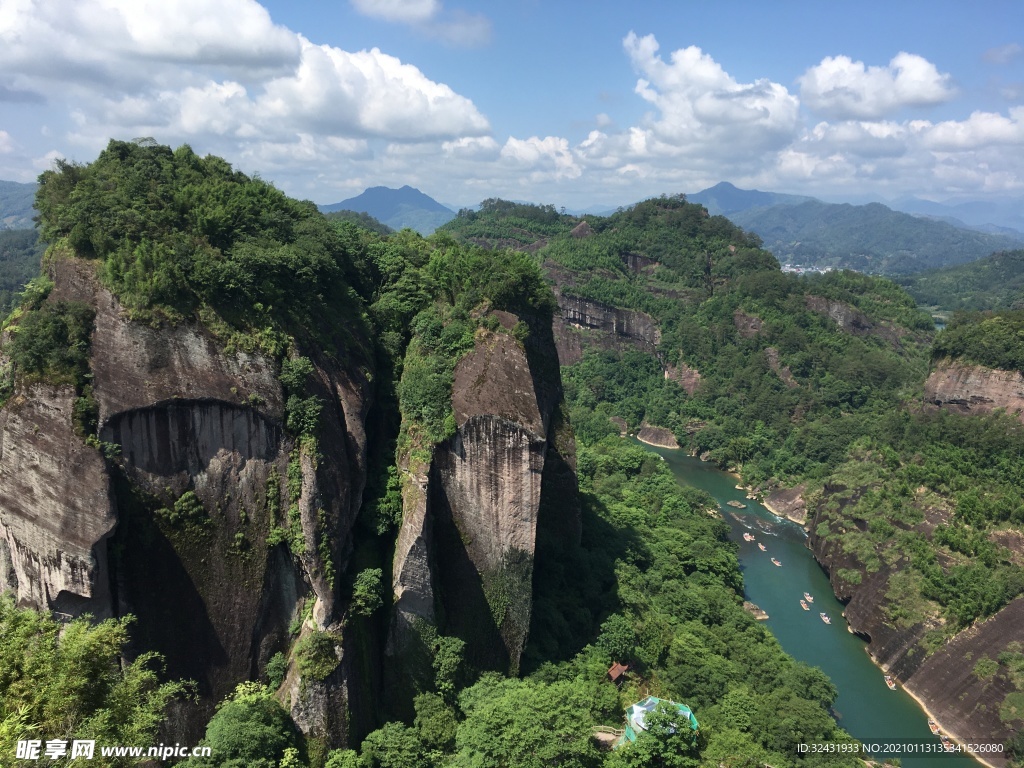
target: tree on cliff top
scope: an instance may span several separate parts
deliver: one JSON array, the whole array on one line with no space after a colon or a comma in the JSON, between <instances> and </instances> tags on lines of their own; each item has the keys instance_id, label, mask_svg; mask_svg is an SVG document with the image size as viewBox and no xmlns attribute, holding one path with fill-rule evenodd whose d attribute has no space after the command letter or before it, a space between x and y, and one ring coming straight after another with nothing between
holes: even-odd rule
<instances>
[{"instance_id":1,"label":"tree on cliff top","mask_svg":"<svg viewBox=\"0 0 1024 768\"><path fill-rule=\"evenodd\" d=\"M92 164L82 165L60 160L55 169L42 173L36 201L43 240L66 247L79 256L101 260L100 277L135 318L153 322L198 316L215 331L242 331L251 344L275 352L287 335L350 339L363 324L360 293L367 294L366 266L357 237L345 236L349 224L328 222L311 203L292 200L268 183L233 170L225 160L211 155L201 159L186 144L175 150L151 143L112 141Z\"/></svg>"}]
</instances>

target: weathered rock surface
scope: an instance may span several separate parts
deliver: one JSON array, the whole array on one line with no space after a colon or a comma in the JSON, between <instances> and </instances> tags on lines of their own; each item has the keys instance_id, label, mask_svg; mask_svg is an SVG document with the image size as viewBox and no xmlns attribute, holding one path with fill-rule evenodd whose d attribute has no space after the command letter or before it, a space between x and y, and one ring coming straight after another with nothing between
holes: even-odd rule
<instances>
[{"instance_id":1,"label":"weathered rock surface","mask_svg":"<svg viewBox=\"0 0 1024 768\"><path fill-rule=\"evenodd\" d=\"M274 361L257 354L226 354L202 326L186 322L157 329L129 321L118 302L95 278L95 262L66 257L54 259L50 269L55 285L49 300L87 301L96 311L90 354L93 395L99 410L98 438L119 447L120 455L109 461L73 433L71 413L75 392L36 386L8 402L0 414L0 587L17 591L20 601L37 608L108 615L135 614L134 651L158 650L166 657L168 676L196 680L200 703L178 707L169 734L183 741L198 739L213 708L237 683L260 673L272 653L288 648L288 626L305 594L316 598L313 620L323 629L340 620L332 574L344 569L365 480L366 433L363 425L369 405L369 387L356 361L328 364L316 359L309 388L323 403L317 462L284 431L283 397ZM287 525L287 508L293 501L298 508L303 545L293 557L284 546L266 547L272 525ZM200 519L190 524L158 524L156 510L171 507L188 491L201 506ZM290 460L302 475L298 498L290 497L286 482ZM323 693L331 707L343 706L348 693L337 686ZM350 670L342 670L339 685L346 686ZM348 360L345 349L337 349L335 359ZM113 545L108 569L108 539Z\"/></svg>"},{"instance_id":2,"label":"weathered rock surface","mask_svg":"<svg viewBox=\"0 0 1024 768\"><path fill-rule=\"evenodd\" d=\"M34 384L15 396L0 413L0 540L3 552L0 556L0 591L13 591L20 604L74 614L88 610L98 616L111 616L106 541L116 523L110 497L110 486L103 457L73 434L72 416L75 394L72 388Z\"/></svg>"},{"instance_id":3,"label":"weathered rock surface","mask_svg":"<svg viewBox=\"0 0 1024 768\"><path fill-rule=\"evenodd\" d=\"M782 366L780 362L779 351L773 347L767 347L764 351L768 364L788 388L798 388L799 384L793 375L791 369L787 366Z\"/></svg>"},{"instance_id":4,"label":"weathered rock surface","mask_svg":"<svg viewBox=\"0 0 1024 768\"><path fill-rule=\"evenodd\" d=\"M863 312L844 302L815 295L806 295L805 300L808 309L828 317L843 331L856 336L879 335L895 347L899 347L904 331L886 322L876 325Z\"/></svg>"},{"instance_id":5,"label":"weathered rock surface","mask_svg":"<svg viewBox=\"0 0 1024 768\"><path fill-rule=\"evenodd\" d=\"M734 324L741 337L748 339L757 336L763 328L764 324L762 319L754 315L749 314L740 309L736 309L733 314Z\"/></svg>"},{"instance_id":6,"label":"weathered rock surface","mask_svg":"<svg viewBox=\"0 0 1024 768\"><path fill-rule=\"evenodd\" d=\"M971 413L987 413L1000 409L1024 421L1024 377L1020 372L997 370L947 359L937 363L925 383L924 400L943 408L966 414Z\"/></svg>"},{"instance_id":7,"label":"weathered rock surface","mask_svg":"<svg viewBox=\"0 0 1024 768\"><path fill-rule=\"evenodd\" d=\"M698 370L681 361L678 365L666 365L664 374L666 380L674 381L681 386L688 395L693 395L697 389L701 380L701 376Z\"/></svg>"},{"instance_id":8,"label":"weathered rock surface","mask_svg":"<svg viewBox=\"0 0 1024 768\"><path fill-rule=\"evenodd\" d=\"M479 334L475 348L459 362L455 372L453 407L457 429L453 437L435 447L429 469L405 476L404 515L393 567L396 608L387 652L400 664L414 652L417 622L437 623L439 632L461 636L467 643L467 655L482 666L516 668L528 633L532 595L532 575L538 525L546 494L556 487L562 498L557 512L571 535L579 536L579 510L575 495L574 448L566 425L560 424L561 388L544 382L538 367L557 372L553 339L529 340L525 349L512 335L500 332ZM517 317L495 312L505 328L515 325Z\"/></svg>"},{"instance_id":9,"label":"weathered rock surface","mask_svg":"<svg viewBox=\"0 0 1024 768\"><path fill-rule=\"evenodd\" d=\"M659 447L671 449L677 449L680 447L673 432L669 429L644 423L641 427L637 434L637 439L645 443Z\"/></svg>"},{"instance_id":10,"label":"weathered rock surface","mask_svg":"<svg viewBox=\"0 0 1024 768\"><path fill-rule=\"evenodd\" d=\"M598 302L556 292L561 315L561 323L570 328L600 332L593 341L598 347L615 349L634 347L653 353L661 340L661 334L653 318L642 312L615 307ZM571 363L560 354L560 361L563 366ZM556 329L556 337L565 335ZM555 318L556 327L559 321Z\"/></svg>"},{"instance_id":11,"label":"weathered rock surface","mask_svg":"<svg viewBox=\"0 0 1024 768\"><path fill-rule=\"evenodd\" d=\"M807 513L806 504L803 495L806 489L805 483L792 488L775 490L764 498L764 506L775 514L802 525L806 522Z\"/></svg>"}]
</instances>

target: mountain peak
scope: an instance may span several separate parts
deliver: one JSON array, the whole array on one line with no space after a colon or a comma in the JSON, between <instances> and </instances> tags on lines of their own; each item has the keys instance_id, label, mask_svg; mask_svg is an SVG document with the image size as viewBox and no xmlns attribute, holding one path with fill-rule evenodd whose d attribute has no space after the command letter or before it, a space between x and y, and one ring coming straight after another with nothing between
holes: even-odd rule
<instances>
[{"instance_id":1,"label":"mountain peak","mask_svg":"<svg viewBox=\"0 0 1024 768\"><path fill-rule=\"evenodd\" d=\"M320 210L325 213L341 210L349 210L368 214L394 229L412 228L425 235L455 217L456 213L419 190L406 184L398 189L381 186L370 187L358 196L333 204L320 206Z\"/></svg>"}]
</instances>

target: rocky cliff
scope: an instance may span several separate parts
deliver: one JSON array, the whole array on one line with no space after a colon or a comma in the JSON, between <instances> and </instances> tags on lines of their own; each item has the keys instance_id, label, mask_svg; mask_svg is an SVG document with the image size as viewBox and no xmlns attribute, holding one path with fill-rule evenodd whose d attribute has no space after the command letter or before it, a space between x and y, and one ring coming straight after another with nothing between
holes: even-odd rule
<instances>
[{"instance_id":1,"label":"rocky cliff","mask_svg":"<svg viewBox=\"0 0 1024 768\"><path fill-rule=\"evenodd\" d=\"M1019 371L997 370L948 359L937 362L925 383L924 399L928 403L961 413L986 413L1000 409L1024 421L1024 378Z\"/></svg>"},{"instance_id":2,"label":"rocky cliff","mask_svg":"<svg viewBox=\"0 0 1024 768\"><path fill-rule=\"evenodd\" d=\"M0 587L17 591L20 602L40 609L105 616L132 613L139 618L133 636L136 650L157 650L166 656L169 676L196 680L201 698L198 706L180 708L172 736L184 741L197 739L215 704L239 682L260 673L272 653L289 648L288 627L305 599L316 602L310 621L322 630L340 628L343 618L334 584L351 548L349 534L361 501L365 472L366 438L363 422L369 403L369 387L359 367L316 360L308 389L324 403L316 452L301 446L285 429L282 391L275 360L259 354L227 353L203 326L188 322L156 328L129 321L118 300L95 279L96 262L65 257L52 260L50 272L55 285L48 301L83 301L96 310L89 360L99 442L109 458L74 434L71 417L76 394L70 387L22 386L0 413ZM348 671L343 664L325 685L324 706L345 707ZM290 544L267 545L274 529L289 525L288 508L294 508ZM337 349L332 358L346 361L346 350Z\"/></svg>"},{"instance_id":3,"label":"rocky cliff","mask_svg":"<svg viewBox=\"0 0 1024 768\"><path fill-rule=\"evenodd\" d=\"M946 622L937 611L921 604L911 615L892 608L909 567L907 560L886 558L869 568L855 555L842 547L842 529L866 529L866 521L843 517L841 524L828 509L827 497L843 493L844 488L826 486L824 499L815 499L809 526L809 544L815 557L828 573L836 596L847 604L843 614L851 631L868 640L868 651L874 661L920 701L945 732L962 741L1001 743L1008 737L1008 727L999 714L1006 697L1015 690L1011 670L996 662L1018 638L1024 637L1024 598L1017 598L991 618L966 628L936 647L928 633L942 629ZM932 509L916 528L923 532L946 520L941 512ZM987 657L993 668L985 672L978 662Z\"/></svg>"},{"instance_id":4,"label":"rocky cliff","mask_svg":"<svg viewBox=\"0 0 1024 768\"><path fill-rule=\"evenodd\" d=\"M583 346L589 344L608 349L620 349L626 347L637 347L653 354L661 340L661 334L653 318L642 312L615 307L594 301L556 292L560 314L554 318L554 333L560 364L569 365L581 359Z\"/></svg>"},{"instance_id":5,"label":"rocky cliff","mask_svg":"<svg viewBox=\"0 0 1024 768\"><path fill-rule=\"evenodd\" d=\"M393 583L396 605L388 652L414 676L411 659L425 623L443 634L460 636L467 644L467 655L478 667L516 669L528 635L532 597L532 576L538 524L543 514L553 515L568 537L581 535L574 469L574 444L563 413L553 338L535 323L525 346L508 332L520 319L507 313L495 312L504 329L494 332L478 332L474 348L456 367L452 402L457 430L450 439L433 447L429 466L407 469L404 488L404 513L393 568Z\"/></svg>"}]
</instances>

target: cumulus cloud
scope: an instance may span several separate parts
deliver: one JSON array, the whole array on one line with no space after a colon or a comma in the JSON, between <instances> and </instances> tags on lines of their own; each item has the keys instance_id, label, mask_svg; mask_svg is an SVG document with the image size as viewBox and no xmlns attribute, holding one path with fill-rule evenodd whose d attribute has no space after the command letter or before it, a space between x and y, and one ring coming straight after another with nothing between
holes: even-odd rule
<instances>
[{"instance_id":1,"label":"cumulus cloud","mask_svg":"<svg viewBox=\"0 0 1024 768\"><path fill-rule=\"evenodd\" d=\"M301 147L298 136L317 136L322 140L375 138L404 141L441 140L486 134L491 126L471 101L442 83L432 81L418 69L376 49L352 52L317 44L272 22L265 9L252 0L226 0L213 6L198 0L183 0L168 6L149 0L9 0L0 11L0 71L8 74L4 92L31 93L46 90L70 101L76 128L71 138L90 147L102 146L108 136L153 135L165 141L187 141L199 137L268 142L276 146Z\"/></svg>"},{"instance_id":2,"label":"cumulus cloud","mask_svg":"<svg viewBox=\"0 0 1024 768\"><path fill-rule=\"evenodd\" d=\"M637 83L634 91L658 110L639 127L646 135L641 142L645 149L667 154L757 154L769 149L784 146L794 135L799 123L798 100L782 85L763 79L750 83L739 83L710 56L695 46L674 51L667 63L658 53L659 46L653 34L641 38L632 32L622 42L634 68L643 76Z\"/></svg>"},{"instance_id":3,"label":"cumulus cloud","mask_svg":"<svg viewBox=\"0 0 1024 768\"><path fill-rule=\"evenodd\" d=\"M806 106L823 115L836 119L875 119L895 113L904 108L936 105L949 100L954 94L951 75L940 73L934 64L915 54L900 52L885 66L867 66L846 56L827 57L806 72L799 80L801 98Z\"/></svg>"},{"instance_id":4,"label":"cumulus cloud","mask_svg":"<svg viewBox=\"0 0 1024 768\"><path fill-rule=\"evenodd\" d=\"M500 157L510 165L528 170L533 180L538 181L545 178L558 179L576 179L583 173L569 147L568 139L550 136L540 138L535 136L524 140L510 136L501 150Z\"/></svg>"}]
</instances>

